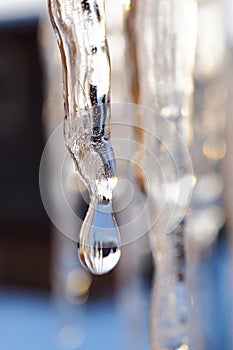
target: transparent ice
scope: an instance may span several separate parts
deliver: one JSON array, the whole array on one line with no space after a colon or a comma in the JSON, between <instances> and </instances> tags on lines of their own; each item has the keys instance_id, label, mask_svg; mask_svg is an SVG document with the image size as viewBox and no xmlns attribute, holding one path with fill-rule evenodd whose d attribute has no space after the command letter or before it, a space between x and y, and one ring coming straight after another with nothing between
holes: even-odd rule
<instances>
[{"instance_id":1,"label":"transparent ice","mask_svg":"<svg viewBox=\"0 0 233 350\"><path fill-rule=\"evenodd\" d=\"M109 127L110 113L110 65L109 54L105 30L105 0L84 0L80 1L66 0L48 0L51 21L56 35L60 50L63 68L63 90L65 114L64 133L66 143L80 176L86 185L90 195L90 206L79 234L78 243L78 252L80 260L83 266L95 274L101 274L109 272L117 263L120 257L120 236L112 209L112 194L117 182L115 159L110 140L110 131Z\"/></svg>"}]
</instances>

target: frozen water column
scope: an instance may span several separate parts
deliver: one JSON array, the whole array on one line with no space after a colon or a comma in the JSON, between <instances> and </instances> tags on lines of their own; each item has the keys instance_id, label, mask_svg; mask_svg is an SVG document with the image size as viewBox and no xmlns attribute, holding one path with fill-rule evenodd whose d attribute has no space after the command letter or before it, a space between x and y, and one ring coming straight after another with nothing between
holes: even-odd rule
<instances>
[{"instance_id":1,"label":"frozen water column","mask_svg":"<svg viewBox=\"0 0 233 350\"><path fill-rule=\"evenodd\" d=\"M132 98L133 102L149 107L160 113L161 117L170 122L186 145L190 143L192 132L191 122L193 90L193 72L197 26L197 5L195 0L148 0L142 1L132 0L127 2L125 20L125 24L129 54L132 63L130 77ZM186 167L187 163L183 156L182 142L177 142L177 134L169 128L164 133L168 144L172 143L172 157L177 160L172 166L170 155L167 151L166 144L158 140L154 147L158 159L164 171L165 183L158 187L156 174L149 174L148 180L153 189L151 194L152 206L155 213L160 205L160 188L163 188L166 195L165 209L159 219L151 235L151 245L156 267L156 273L153 293L151 325L151 344L153 349L189 349L188 333L189 317L184 265L184 230L185 220L181 221L185 214L184 206L179 207L175 193L178 187L180 191L186 191L183 187L188 178L192 180L192 172ZM167 221L174 208L179 209L174 217L173 223L170 222L170 229L174 226L174 230L167 231ZM177 167L183 173L179 180L176 176ZM141 124L143 127L143 115L141 115ZM154 125L159 121L155 118ZM190 196L187 191L187 200ZM142 142L146 142L141 136Z\"/></svg>"},{"instance_id":2,"label":"frozen water column","mask_svg":"<svg viewBox=\"0 0 233 350\"><path fill-rule=\"evenodd\" d=\"M62 60L63 72L63 91L65 112L64 131L65 140L78 172L89 191L90 197L90 206L78 236L78 253L82 265L95 274L102 274L111 270L117 263L120 257L120 237L112 210L112 193L117 183L115 159L110 141L110 130L109 126L110 116L110 64L108 48L105 30L105 0L84 0L80 1L60 0L48 0L51 21L56 34Z\"/></svg>"}]
</instances>

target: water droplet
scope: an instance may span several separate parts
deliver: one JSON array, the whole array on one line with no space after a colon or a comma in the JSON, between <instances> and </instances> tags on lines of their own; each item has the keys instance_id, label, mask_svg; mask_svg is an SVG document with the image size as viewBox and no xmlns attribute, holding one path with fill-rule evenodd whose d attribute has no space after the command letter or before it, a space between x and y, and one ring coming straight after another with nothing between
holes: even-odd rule
<instances>
[{"instance_id":1,"label":"water droplet","mask_svg":"<svg viewBox=\"0 0 233 350\"><path fill-rule=\"evenodd\" d=\"M81 264L87 269L94 274L101 275L107 273L113 269L119 261L121 253L120 248L120 235L114 215L112 211L112 201L102 197L101 200L94 197L91 201L88 211L80 231L78 246L78 253Z\"/></svg>"}]
</instances>

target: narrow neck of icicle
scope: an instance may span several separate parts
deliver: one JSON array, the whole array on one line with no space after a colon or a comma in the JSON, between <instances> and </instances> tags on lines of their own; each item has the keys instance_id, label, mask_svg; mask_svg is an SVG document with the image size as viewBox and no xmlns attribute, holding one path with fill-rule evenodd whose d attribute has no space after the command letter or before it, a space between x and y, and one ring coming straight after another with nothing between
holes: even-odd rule
<instances>
[{"instance_id":1,"label":"narrow neck of icicle","mask_svg":"<svg viewBox=\"0 0 233 350\"><path fill-rule=\"evenodd\" d=\"M117 184L118 179L117 178L116 176L112 176L114 177L110 177L102 179L98 181L96 181L95 186L95 191L94 195L100 204L107 204L111 202L112 202L113 196L113 192Z\"/></svg>"}]
</instances>

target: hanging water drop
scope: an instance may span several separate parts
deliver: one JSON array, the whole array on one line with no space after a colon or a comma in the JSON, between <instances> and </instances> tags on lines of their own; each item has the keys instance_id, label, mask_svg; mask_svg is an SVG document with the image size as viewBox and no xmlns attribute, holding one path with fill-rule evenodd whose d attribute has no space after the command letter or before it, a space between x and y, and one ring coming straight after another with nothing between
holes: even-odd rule
<instances>
[{"instance_id":1,"label":"hanging water drop","mask_svg":"<svg viewBox=\"0 0 233 350\"><path fill-rule=\"evenodd\" d=\"M79 237L78 248L79 257L82 265L94 274L105 274L114 268L118 262L121 254L120 247L120 235L112 209L112 201L98 194L97 196L93 196L85 219L82 226Z\"/></svg>"}]
</instances>

